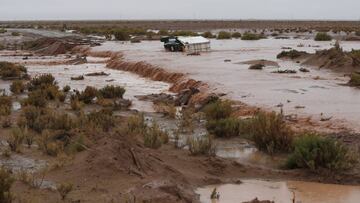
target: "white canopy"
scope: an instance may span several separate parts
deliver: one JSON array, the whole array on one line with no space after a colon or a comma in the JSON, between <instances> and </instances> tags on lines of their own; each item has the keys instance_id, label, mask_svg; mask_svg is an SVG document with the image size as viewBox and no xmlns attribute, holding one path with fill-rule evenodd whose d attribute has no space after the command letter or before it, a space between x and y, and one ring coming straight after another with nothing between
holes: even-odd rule
<instances>
[{"instance_id":1,"label":"white canopy","mask_svg":"<svg viewBox=\"0 0 360 203\"><path fill-rule=\"evenodd\" d=\"M197 44L210 43L210 40L207 39L201 36L189 37L180 37L182 36L176 38L182 43L185 44Z\"/></svg>"}]
</instances>

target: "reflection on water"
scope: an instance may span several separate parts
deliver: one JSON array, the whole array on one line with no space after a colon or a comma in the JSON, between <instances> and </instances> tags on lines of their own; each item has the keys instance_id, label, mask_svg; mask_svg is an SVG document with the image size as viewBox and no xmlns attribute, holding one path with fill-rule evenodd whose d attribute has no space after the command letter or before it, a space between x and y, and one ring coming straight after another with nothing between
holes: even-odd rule
<instances>
[{"instance_id":1,"label":"reflection on water","mask_svg":"<svg viewBox=\"0 0 360 203\"><path fill-rule=\"evenodd\" d=\"M200 196L200 201L203 203L228 203L249 201L257 197L260 200L270 200L279 203L292 203L295 196L295 202L300 203L359 203L360 197L360 186L348 186L329 184L314 183L297 181L280 182L256 180L244 180L242 184L234 185L236 184L214 185L200 188L196 191ZM220 195L219 200L213 201L209 198L214 188L216 188Z\"/></svg>"}]
</instances>

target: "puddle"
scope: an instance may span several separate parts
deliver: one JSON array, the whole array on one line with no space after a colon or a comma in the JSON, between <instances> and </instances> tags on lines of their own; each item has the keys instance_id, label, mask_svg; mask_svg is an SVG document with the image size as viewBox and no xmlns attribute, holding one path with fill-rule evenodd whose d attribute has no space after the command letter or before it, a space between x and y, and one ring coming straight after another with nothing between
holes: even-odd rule
<instances>
[{"instance_id":1,"label":"puddle","mask_svg":"<svg viewBox=\"0 0 360 203\"><path fill-rule=\"evenodd\" d=\"M262 71L253 71L248 69L250 65L242 64L237 64L245 61L263 59L277 62L282 69L299 69L302 65L289 61L278 60L275 56L282 51L282 47L289 47L313 53L317 50L330 48L332 42L316 42L312 40L296 39L275 40L271 38L263 40L254 41L232 40L211 40L212 51L203 53L199 56L190 57L182 53L170 53L164 51L161 42L155 41L146 41L136 44L112 42L106 42L102 45L93 49L97 51L123 51L126 60L133 61L143 61L160 66L170 71L188 73L189 77L209 83L214 90L226 93L230 99L243 101L249 104L268 108L272 108L280 103L284 103L283 110L288 114L296 114L318 118L321 113L325 113L335 119L345 119L350 127L360 130L357 124L360 120L360 108L358 108L360 99L360 91L354 88L340 85L338 83L346 83L348 79L342 75L329 70L307 67L311 73L299 72L295 74L272 74L273 68L267 67ZM360 49L360 42L340 42L344 50ZM307 107L303 109L295 109L294 104ZM230 59L233 63L224 63L224 59ZM318 76L325 79L319 80L313 80ZM304 44L304 47L296 47L300 44ZM252 95L247 97L242 95Z\"/></svg>"},{"instance_id":2,"label":"puddle","mask_svg":"<svg viewBox=\"0 0 360 203\"><path fill-rule=\"evenodd\" d=\"M237 139L231 140L221 140L223 141L216 140L216 156L228 159L232 159L242 164L246 164L259 167L272 168L279 168L282 163L281 157L272 157L260 151L252 144L245 140Z\"/></svg>"},{"instance_id":3,"label":"puddle","mask_svg":"<svg viewBox=\"0 0 360 203\"><path fill-rule=\"evenodd\" d=\"M281 181L277 182L275 181L253 180L244 180L242 184L229 184L208 186L196 189L196 193L200 195L200 202L205 203L229 203L249 201L257 197L260 200L270 200L279 203L292 203L295 195L295 203L358 203L360 199L360 186L348 186L329 184L314 183L297 181ZM210 196L214 188L216 188L220 196L219 200L211 200Z\"/></svg>"}]
</instances>

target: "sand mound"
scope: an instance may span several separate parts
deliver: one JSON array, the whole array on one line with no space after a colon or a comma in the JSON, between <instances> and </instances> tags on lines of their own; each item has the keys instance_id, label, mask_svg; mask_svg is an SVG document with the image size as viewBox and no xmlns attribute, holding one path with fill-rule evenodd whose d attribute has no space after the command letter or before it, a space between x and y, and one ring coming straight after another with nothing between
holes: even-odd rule
<instances>
[{"instance_id":1,"label":"sand mound","mask_svg":"<svg viewBox=\"0 0 360 203\"><path fill-rule=\"evenodd\" d=\"M268 60L260 59L262 60L251 60L238 63L235 64L240 64L255 65L260 64L264 66L268 66L279 67L279 64L277 62Z\"/></svg>"},{"instance_id":2,"label":"sand mound","mask_svg":"<svg viewBox=\"0 0 360 203\"><path fill-rule=\"evenodd\" d=\"M346 72L352 72L360 69L360 58L357 53L357 51L345 52L341 49L335 47L327 50L324 50L318 51L314 54L313 54L303 62L303 64L308 65L317 66L320 68L325 68L332 69L337 71Z\"/></svg>"}]
</instances>

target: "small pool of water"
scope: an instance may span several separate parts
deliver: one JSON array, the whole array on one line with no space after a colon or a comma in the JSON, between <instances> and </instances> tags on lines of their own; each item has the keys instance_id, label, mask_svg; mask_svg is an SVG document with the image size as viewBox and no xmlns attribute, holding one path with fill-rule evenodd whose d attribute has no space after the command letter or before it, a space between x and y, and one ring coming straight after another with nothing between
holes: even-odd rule
<instances>
[{"instance_id":1,"label":"small pool of water","mask_svg":"<svg viewBox=\"0 0 360 203\"><path fill-rule=\"evenodd\" d=\"M329 184L295 181L275 181L253 180L245 180L240 184L235 184L213 185L196 189L196 193L200 195L200 202L205 203L229 203L250 201L256 198L260 200L270 200L279 203L293 203L294 197L296 203L359 203L360 197L360 186L349 186ZM219 193L220 197L218 200L211 200L210 196L215 187Z\"/></svg>"}]
</instances>

